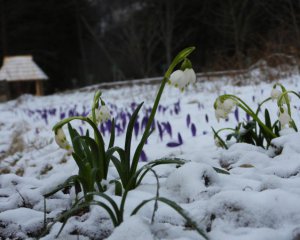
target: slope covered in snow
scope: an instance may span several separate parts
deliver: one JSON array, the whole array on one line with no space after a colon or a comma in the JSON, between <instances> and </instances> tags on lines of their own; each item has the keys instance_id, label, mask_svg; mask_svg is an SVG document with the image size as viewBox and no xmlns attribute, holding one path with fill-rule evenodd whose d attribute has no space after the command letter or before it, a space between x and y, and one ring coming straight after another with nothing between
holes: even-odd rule
<instances>
[{"instance_id":1,"label":"slope covered in snow","mask_svg":"<svg viewBox=\"0 0 300 240\"><path fill-rule=\"evenodd\" d=\"M300 134L292 131L282 131L282 136L273 140L272 145L268 150L244 143L232 143L228 150L216 148L211 128L235 127L239 121L248 118L240 108L230 115L228 119L217 122L213 107L214 100L221 94L230 93L240 97L255 109L260 102L271 95L272 83L242 86L230 86L225 78L218 81L197 83L182 93L167 85L161 100L155 120L156 129L145 146L140 165L148 161L166 157L175 157L191 161L178 168L171 165L159 166L155 168L160 183L159 196L173 200L205 231L210 239L262 239L295 240L300 238L300 147ZM37 238L43 232L46 223L50 223L63 212L71 206L75 199L74 189L57 193L45 201L43 196L72 175L77 174L78 169L74 160L53 141L54 135L51 129L59 120L69 116L89 114L93 93L88 91L65 93L42 97L36 97L25 95L16 100L0 104L0 239L22 239ZM145 205L136 216L130 217L130 213L141 201L154 197L156 193L156 179L150 171L146 176L138 188L129 192L125 206L125 221L115 230L106 212L98 206L92 206L89 211L70 218L59 237L61 239L157 239L203 239L175 210L160 202L152 223L154 202ZM145 120L151 109L158 85L143 85L103 91L103 97L116 120L117 132L116 145L123 147L126 127L130 116L137 105L144 100L144 104L134 128L133 145L136 146L145 126ZM298 126L300 121L300 100L292 95L291 101L293 118ZM299 92L299 75L281 81L287 89ZM42 239L54 239L63 223L59 222L53 225L51 229ZM275 102L270 101L264 106L269 109L272 119L276 119L278 108ZM121 198L114 195L114 184L107 183L107 193L119 204ZM82 133L89 127L81 121L75 121L73 125ZM107 144L109 138L109 126L105 124L100 127ZM113 179L117 177L116 169L111 164L108 179ZM229 171L230 175L220 174L214 171L213 167L224 168Z\"/></svg>"}]
</instances>

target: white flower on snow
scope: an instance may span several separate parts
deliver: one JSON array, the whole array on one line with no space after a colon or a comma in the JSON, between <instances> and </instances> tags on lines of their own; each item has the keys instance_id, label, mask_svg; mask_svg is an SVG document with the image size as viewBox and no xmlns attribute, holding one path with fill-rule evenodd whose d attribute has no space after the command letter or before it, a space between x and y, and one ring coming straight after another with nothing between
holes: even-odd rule
<instances>
[{"instance_id":1,"label":"white flower on snow","mask_svg":"<svg viewBox=\"0 0 300 240\"><path fill-rule=\"evenodd\" d=\"M274 100L278 100L280 96L282 93L281 91L275 88L272 88L271 95L271 99Z\"/></svg>"},{"instance_id":2,"label":"white flower on snow","mask_svg":"<svg viewBox=\"0 0 300 240\"><path fill-rule=\"evenodd\" d=\"M56 130L55 136L55 140L57 144L60 148L65 149L69 151L72 151L72 147L69 143L66 138L66 136L62 128L60 128Z\"/></svg>"},{"instance_id":3,"label":"white flower on snow","mask_svg":"<svg viewBox=\"0 0 300 240\"><path fill-rule=\"evenodd\" d=\"M110 111L106 105L103 105L99 108L101 109L96 109L95 111L96 117L96 121L99 123L105 122L109 120L111 117Z\"/></svg>"},{"instance_id":4,"label":"white flower on snow","mask_svg":"<svg viewBox=\"0 0 300 240\"><path fill-rule=\"evenodd\" d=\"M236 102L234 100L230 99L226 99L222 104L223 109L227 112L229 112L227 113L231 112L236 105Z\"/></svg>"},{"instance_id":5,"label":"white flower on snow","mask_svg":"<svg viewBox=\"0 0 300 240\"><path fill-rule=\"evenodd\" d=\"M279 110L278 115L278 119L283 129L286 125L287 125L292 121L291 117L288 113L288 111L285 107L281 107Z\"/></svg>"},{"instance_id":6,"label":"white flower on snow","mask_svg":"<svg viewBox=\"0 0 300 240\"><path fill-rule=\"evenodd\" d=\"M186 87L190 84L192 84L196 82L196 75L193 69L191 68L187 68L183 71L181 70L177 70L172 73L169 80L169 83L174 86L178 88L183 91L185 87Z\"/></svg>"},{"instance_id":7,"label":"white flower on snow","mask_svg":"<svg viewBox=\"0 0 300 240\"><path fill-rule=\"evenodd\" d=\"M228 115L233 109L236 105L236 103L235 101L231 99L227 99L223 102L222 102L218 99L217 98L215 105L216 106L215 111L215 115L218 121L219 121L220 118L224 118L223 119L227 118Z\"/></svg>"},{"instance_id":8,"label":"white flower on snow","mask_svg":"<svg viewBox=\"0 0 300 240\"><path fill-rule=\"evenodd\" d=\"M215 110L215 115L217 119L218 122L220 119L221 118L226 119L228 115L228 111L227 113L224 109L218 108Z\"/></svg>"}]
</instances>

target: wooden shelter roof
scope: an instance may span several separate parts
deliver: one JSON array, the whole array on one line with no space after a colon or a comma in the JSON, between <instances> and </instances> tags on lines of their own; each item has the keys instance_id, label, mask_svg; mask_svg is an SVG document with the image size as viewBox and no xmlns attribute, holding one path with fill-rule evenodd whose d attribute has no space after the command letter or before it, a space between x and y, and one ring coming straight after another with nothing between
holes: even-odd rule
<instances>
[{"instance_id":1,"label":"wooden shelter roof","mask_svg":"<svg viewBox=\"0 0 300 240\"><path fill-rule=\"evenodd\" d=\"M32 56L30 55L22 55L24 56L20 56L6 57L4 59L3 64L0 70L0 80L13 81L46 80L48 79L48 77L38 66L33 60Z\"/></svg>"}]
</instances>

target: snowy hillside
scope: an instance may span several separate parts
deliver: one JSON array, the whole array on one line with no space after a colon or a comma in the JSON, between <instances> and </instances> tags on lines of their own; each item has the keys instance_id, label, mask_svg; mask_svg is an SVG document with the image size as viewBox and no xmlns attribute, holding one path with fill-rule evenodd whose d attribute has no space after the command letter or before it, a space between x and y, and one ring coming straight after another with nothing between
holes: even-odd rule
<instances>
[{"instance_id":1,"label":"snowy hillside","mask_svg":"<svg viewBox=\"0 0 300 240\"><path fill-rule=\"evenodd\" d=\"M225 127L234 128L238 122L248 118L241 109L237 109L225 120L216 121L213 105L216 98L221 94L230 93L238 96L255 109L259 103L270 96L273 84L269 83L244 86L231 86L225 78L212 82L199 82L182 93L177 89L167 86L163 94L155 119L155 130L145 146L140 162L140 166L151 160L167 157L174 157L191 161L178 168L173 165L164 165L153 168L159 179L159 195L174 201L182 207L185 211L207 235L209 239L254 240L295 240L300 238L300 135L287 128L281 132L282 136L273 140L272 145L268 150L244 143L232 143L228 150L216 147L211 126L216 130ZM50 224L74 203L76 196L73 188L68 191L61 191L44 200L43 195L49 192L78 171L76 163L66 151L58 147L54 140L53 126L62 119L76 115L87 116L90 112L94 92L86 90L41 97L25 95L16 100L0 104L0 239L36 239L45 230L45 226ZM115 229L107 213L98 206L91 206L89 211L85 211L70 218L58 239L140 239L144 240L157 239L181 240L186 239L204 239L175 210L160 202L152 223L154 201L147 204L134 216L130 216L133 209L142 201L156 196L156 177L149 171L139 187L129 192L126 202L124 222ZM102 96L116 121L116 145L123 147L126 127L130 116L138 104L144 101L144 105L134 126L133 144L135 148L145 127L145 120L150 111L159 85L142 85L117 89L103 90ZM300 100L291 94L292 116L296 124L300 127ZM289 90L300 91L299 76L279 81ZM58 222L40 239L54 239L63 223ZM277 118L278 107L275 102L269 101L263 108L267 107L273 120ZM119 204L122 199L114 194L114 184L107 182L107 193ZM78 120L73 125L82 135L89 128L86 123ZM100 129L107 144L109 140L109 124L101 124ZM111 164L108 179L115 179L117 175L116 169ZM220 168L229 171L230 175L217 173L212 167Z\"/></svg>"}]
</instances>

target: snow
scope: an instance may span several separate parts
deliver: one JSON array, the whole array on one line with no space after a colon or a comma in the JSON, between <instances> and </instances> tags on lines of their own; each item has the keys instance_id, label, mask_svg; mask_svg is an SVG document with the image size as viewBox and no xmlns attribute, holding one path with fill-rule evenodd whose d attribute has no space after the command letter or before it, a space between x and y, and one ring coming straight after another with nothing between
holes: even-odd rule
<instances>
[{"instance_id":1,"label":"snow","mask_svg":"<svg viewBox=\"0 0 300 240\"><path fill-rule=\"evenodd\" d=\"M244 143L231 143L228 150L216 148L211 127L217 130L223 127L235 127L238 121L246 120L246 114L239 109L237 114L229 114L228 120L216 120L213 105L214 101L220 94L229 93L240 97L252 107L256 108L258 103L270 96L273 84L263 82L257 85L235 86L228 84L228 79L222 79L217 81L196 83L183 93L169 86L165 88L155 120L156 125L160 124L162 132L157 129L150 137L144 149L148 161L166 157L175 157L189 161L181 167L163 165L154 168L159 180L159 196L176 201L208 236L212 240L229 239L234 240L299 239L300 235L300 147L300 134L288 128L281 130L279 138L274 139L268 150ZM45 207L43 195L49 192L78 171L76 164L66 151L59 149L53 140L54 134L51 128L62 118L78 114L85 115L89 113L94 92L87 90L70 92L41 97L25 95L15 100L0 104L0 239L24 239L37 238L45 230L44 219L45 214L48 226L75 202L75 190L61 191L46 199ZM155 202L150 202L141 208L136 215L130 216L136 206L144 200L156 197L156 179L150 171L138 188L129 192L125 205L124 222L115 229L105 210L97 206L90 207L90 211L71 217L57 239L173 239L179 240L190 239L203 239L175 210L160 201L153 222L151 222ZM124 147L125 134L122 127L128 123L128 116L139 102L146 101L138 117L139 124L133 137L133 148L137 146L141 133L143 120L152 105L158 85L142 85L115 89L103 90L103 97L119 127L116 139L116 145ZM117 177L116 169L111 164L107 184L107 193L120 205L121 198L114 195L114 185L108 181ZM291 95L292 116L298 127L300 120L300 100ZM295 75L290 78L279 81L289 90L300 91L298 84L300 76ZM63 223L57 221L42 239L54 239ZM269 102L265 105L269 110L273 122L277 117L277 107L275 102ZM81 121L74 121L72 125L82 132L90 128ZM219 174L212 167L224 168L231 175ZM168 121L172 126L171 132L165 128ZM105 130L104 139L108 143L109 135ZM178 137L179 133L182 138L182 143ZM145 163L140 161L139 167Z\"/></svg>"}]
</instances>

